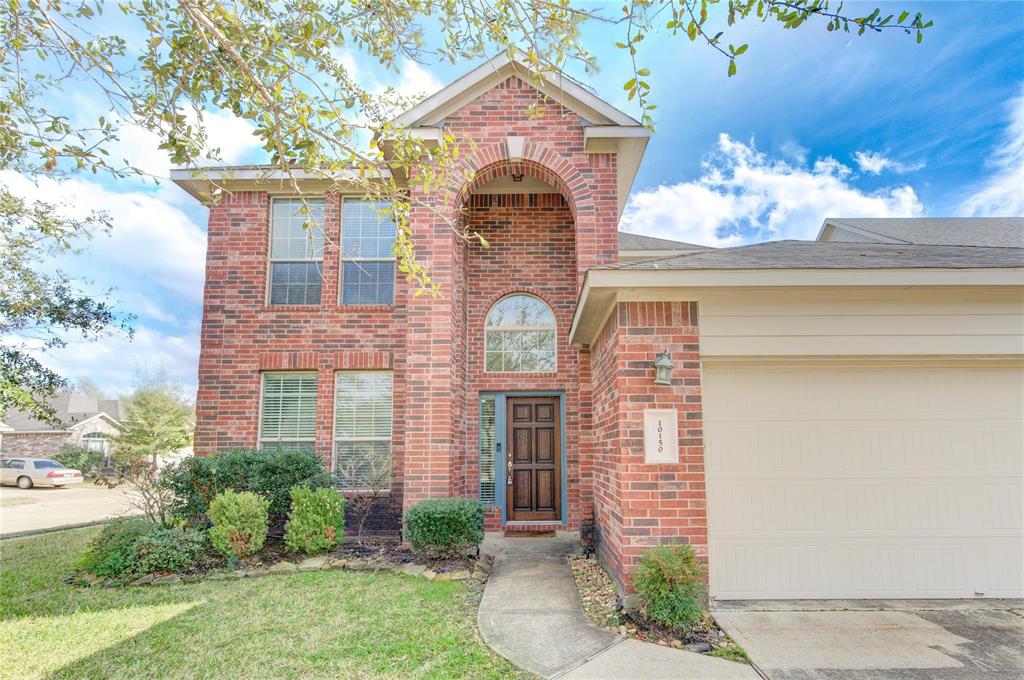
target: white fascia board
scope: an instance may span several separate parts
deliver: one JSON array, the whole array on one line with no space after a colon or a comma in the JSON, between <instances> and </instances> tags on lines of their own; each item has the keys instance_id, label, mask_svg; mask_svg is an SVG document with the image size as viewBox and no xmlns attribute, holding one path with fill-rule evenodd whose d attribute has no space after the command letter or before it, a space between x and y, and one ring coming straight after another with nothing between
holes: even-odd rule
<instances>
[{"instance_id":1,"label":"white fascia board","mask_svg":"<svg viewBox=\"0 0 1024 680\"><path fill-rule=\"evenodd\" d=\"M331 176L299 169L293 170L290 174L282 170L268 166L262 168L245 167L241 168L219 167L188 169L175 168L170 171L169 179L197 199L201 201L209 200L213 191L219 187L227 191L267 191L292 192L292 181L310 186L310 193L314 193L330 186L360 179L358 170L347 170L335 173ZM386 167L377 170L380 179L391 177L392 173Z\"/></svg>"},{"instance_id":2,"label":"white fascia board","mask_svg":"<svg viewBox=\"0 0 1024 680\"><path fill-rule=\"evenodd\" d=\"M640 125L589 125L584 127L584 138L587 142L591 139L620 138L638 138L636 137L649 138L651 135L650 130Z\"/></svg>"},{"instance_id":3,"label":"white fascia board","mask_svg":"<svg viewBox=\"0 0 1024 680\"><path fill-rule=\"evenodd\" d=\"M663 299L664 294L654 294L658 290L727 287L768 288L773 287L985 286L1024 287L1024 268L921 268L917 269L813 269L679 270L593 269L586 272L569 334L570 343L578 345L591 343L607 319L609 307L613 305L623 291L629 291L630 300L644 299L644 289L651 290L651 298Z\"/></svg>"}]
</instances>

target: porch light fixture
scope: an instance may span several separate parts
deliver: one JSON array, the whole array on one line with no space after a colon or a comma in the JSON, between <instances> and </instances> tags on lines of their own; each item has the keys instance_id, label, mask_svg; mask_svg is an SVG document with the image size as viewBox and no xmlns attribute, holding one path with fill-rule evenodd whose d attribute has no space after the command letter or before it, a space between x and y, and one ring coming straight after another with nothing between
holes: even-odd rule
<instances>
[{"instance_id":1,"label":"porch light fixture","mask_svg":"<svg viewBox=\"0 0 1024 680\"><path fill-rule=\"evenodd\" d=\"M524 177L524 173L512 173L511 176L514 182L520 182L522 181Z\"/></svg>"},{"instance_id":2,"label":"porch light fixture","mask_svg":"<svg viewBox=\"0 0 1024 680\"><path fill-rule=\"evenodd\" d=\"M674 366L667 347L662 353L658 354L654 362L655 373L654 384L659 385L672 385L672 374Z\"/></svg>"}]
</instances>

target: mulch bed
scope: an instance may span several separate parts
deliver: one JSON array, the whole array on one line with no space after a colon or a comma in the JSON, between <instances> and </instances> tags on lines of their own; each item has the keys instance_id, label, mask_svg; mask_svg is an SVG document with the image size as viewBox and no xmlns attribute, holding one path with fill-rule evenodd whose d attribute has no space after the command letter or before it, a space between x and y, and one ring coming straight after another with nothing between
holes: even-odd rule
<instances>
[{"instance_id":1,"label":"mulch bed","mask_svg":"<svg viewBox=\"0 0 1024 680\"><path fill-rule=\"evenodd\" d=\"M651 620L640 612L624 609L614 583L593 555L572 557L570 563L584 610L593 623L608 630L643 641L743 662L747 662L745 654L718 626L710 614L706 613L697 627L691 631L680 631Z\"/></svg>"}]
</instances>

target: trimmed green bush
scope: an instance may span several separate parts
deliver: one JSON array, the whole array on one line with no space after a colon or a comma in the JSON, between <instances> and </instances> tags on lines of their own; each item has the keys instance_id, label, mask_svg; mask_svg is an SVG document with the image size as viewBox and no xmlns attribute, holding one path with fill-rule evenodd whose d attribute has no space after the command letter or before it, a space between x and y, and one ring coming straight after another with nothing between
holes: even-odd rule
<instances>
[{"instance_id":1,"label":"trimmed green bush","mask_svg":"<svg viewBox=\"0 0 1024 680\"><path fill-rule=\"evenodd\" d=\"M322 459L310 450L292 451L277 448L264 449L228 449L208 457L190 457L164 469L162 476L163 482L175 495L173 514L197 526L206 526L208 522L208 508L217 495L228 489L238 492L253 491L270 500L269 515L274 521L282 521L289 513L291 487L298 485L314 488L333 485L331 476L324 472Z\"/></svg>"},{"instance_id":2,"label":"trimmed green bush","mask_svg":"<svg viewBox=\"0 0 1024 680\"><path fill-rule=\"evenodd\" d=\"M465 498L454 499L433 499L422 501L411 507L405 512L405 525L406 535L411 547L416 552L432 558L446 558L458 556L478 547L483 540L484 512L483 506L478 500Z\"/></svg>"},{"instance_id":3,"label":"trimmed green bush","mask_svg":"<svg viewBox=\"0 0 1024 680\"><path fill-rule=\"evenodd\" d=\"M183 570L195 564L205 548L205 535L201 530L155 526L147 533L139 537L135 546L136 562L139 573L145 574L164 571L175 572Z\"/></svg>"},{"instance_id":4,"label":"trimmed green bush","mask_svg":"<svg viewBox=\"0 0 1024 680\"><path fill-rule=\"evenodd\" d=\"M67 468L80 470L85 477L96 477L104 461L103 452L91 450L83 446L69 443L63 445L53 458Z\"/></svg>"},{"instance_id":5,"label":"trimmed green bush","mask_svg":"<svg viewBox=\"0 0 1024 680\"><path fill-rule=\"evenodd\" d=\"M344 534L345 498L336 490L324 487L313 489L302 486L294 486L291 490L291 511L285 527L285 544L290 551L312 554L326 553L337 547Z\"/></svg>"},{"instance_id":6,"label":"trimmed green bush","mask_svg":"<svg viewBox=\"0 0 1024 680\"><path fill-rule=\"evenodd\" d=\"M78 564L80 569L103 578L116 579L126 578L140 573L137 557L136 543L157 526L147 519L137 518L115 519L105 526L99 534L92 542Z\"/></svg>"},{"instance_id":7,"label":"trimmed green bush","mask_svg":"<svg viewBox=\"0 0 1024 680\"><path fill-rule=\"evenodd\" d=\"M643 612L653 620L676 629L689 631L701 620L706 593L703 581L704 569L690 545L667 545L651 549L642 554L632 581L643 601Z\"/></svg>"},{"instance_id":8,"label":"trimmed green bush","mask_svg":"<svg viewBox=\"0 0 1024 680\"><path fill-rule=\"evenodd\" d=\"M241 559L260 551L265 541L268 527L268 513L269 501L252 492L237 493L229 489L217 495L210 504L209 515L212 525L207 533L215 550L227 557Z\"/></svg>"}]
</instances>

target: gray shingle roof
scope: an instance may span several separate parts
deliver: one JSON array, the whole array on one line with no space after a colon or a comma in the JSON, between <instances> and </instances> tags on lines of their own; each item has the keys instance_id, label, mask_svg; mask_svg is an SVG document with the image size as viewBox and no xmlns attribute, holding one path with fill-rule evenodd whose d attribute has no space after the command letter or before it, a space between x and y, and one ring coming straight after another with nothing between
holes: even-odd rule
<instances>
[{"instance_id":1,"label":"gray shingle roof","mask_svg":"<svg viewBox=\"0 0 1024 680\"><path fill-rule=\"evenodd\" d=\"M684 270L709 269L877 269L900 268L991 268L1024 267L1024 248L1002 248L959 246L935 246L809 241L777 241L729 248L711 249L699 252L617 265L603 268Z\"/></svg>"},{"instance_id":2,"label":"gray shingle roof","mask_svg":"<svg viewBox=\"0 0 1024 680\"><path fill-rule=\"evenodd\" d=\"M710 247L701 245L630 233L620 231L618 234L620 250L627 251L658 250L671 250L675 251L690 250L706 250Z\"/></svg>"},{"instance_id":3,"label":"gray shingle roof","mask_svg":"<svg viewBox=\"0 0 1024 680\"><path fill-rule=\"evenodd\" d=\"M77 392L65 392L54 395L48 402L55 412L57 417L66 427L103 413L116 420L123 419L125 404L122 400L97 400L85 394ZM61 427L35 419L30 413L14 409L7 409L1 420L17 432L34 432L55 430Z\"/></svg>"},{"instance_id":4,"label":"gray shingle roof","mask_svg":"<svg viewBox=\"0 0 1024 680\"><path fill-rule=\"evenodd\" d=\"M986 218L827 218L824 223L840 227L847 226L877 236L882 240L893 239L907 244L926 245L955 245L1001 247L1024 247L1024 217L990 217Z\"/></svg>"}]
</instances>

